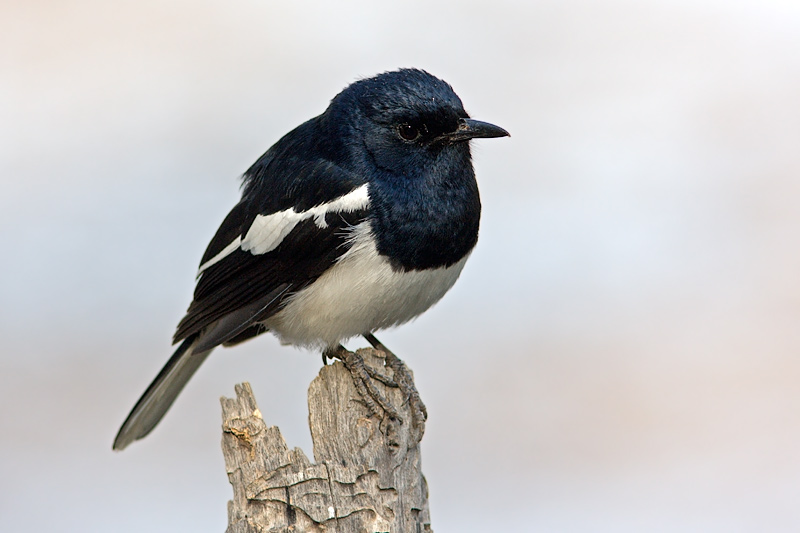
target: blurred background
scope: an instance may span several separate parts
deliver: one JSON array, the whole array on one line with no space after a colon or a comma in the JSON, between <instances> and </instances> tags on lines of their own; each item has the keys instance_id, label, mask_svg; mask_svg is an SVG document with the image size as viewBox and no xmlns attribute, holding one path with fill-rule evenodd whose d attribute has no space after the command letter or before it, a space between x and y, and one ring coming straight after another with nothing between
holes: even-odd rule
<instances>
[{"instance_id":1,"label":"blurred background","mask_svg":"<svg viewBox=\"0 0 800 533\"><path fill-rule=\"evenodd\" d=\"M191 297L196 266L209 239L238 197L238 175L290 128L323 111L335 93L354 80L403 66L421 67L450 82L474 117L504 126L513 137L472 143L484 206L481 239L458 284L438 306L413 323L379 336L412 367L431 415L422 448L435 532L536 531L555 532L800 531L800 48L800 4L789 0L503 1L342 2L6 0L0 11L0 531L224 531L230 490L220 452L220 395L232 396L234 383L250 380L267 423L278 425L290 444L311 453L305 398L308 384L320 368L320 355L282 346L267 336L210 357L154 434L119 454L111 451L113 437L130 408L171 353L170 338Z\"/></svg>"}]
</instances>

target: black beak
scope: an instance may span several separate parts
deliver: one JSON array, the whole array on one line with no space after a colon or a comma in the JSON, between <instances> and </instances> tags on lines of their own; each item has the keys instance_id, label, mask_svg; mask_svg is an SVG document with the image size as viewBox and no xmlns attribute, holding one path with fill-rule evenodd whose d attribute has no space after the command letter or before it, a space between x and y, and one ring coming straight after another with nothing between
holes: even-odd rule
<instances>
[{"instance_id":1,"label":"black beak","mask_svg":"<svg viewBox=\"0 0 800 533\"><path fill-rule=\"evenodd\" d=\"M506 130L493 124L472 119L467 118L465 119L460 119L457 130L444 136L446 140L452 143L467 141L476 138L491 138L511 136Z\"/></svg>"}]
</instances>

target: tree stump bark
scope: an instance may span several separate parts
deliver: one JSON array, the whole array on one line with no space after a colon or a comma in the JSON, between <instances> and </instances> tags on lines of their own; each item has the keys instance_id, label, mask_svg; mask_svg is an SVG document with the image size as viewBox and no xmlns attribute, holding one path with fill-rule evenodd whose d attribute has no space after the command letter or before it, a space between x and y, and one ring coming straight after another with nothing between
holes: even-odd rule
<instances>
[{"instance_id":1,"label":"tree stump bark","mask_svg":"<svg viewBox=\"0 0 800 533\"><path fill-rule=\"evenodd\" d=\"M411 410L399 390L376 381L376 385L398 410L402 421L371 417L356 389L350 374L340 362L323 367L310 386L308 394L310 425L316 462L312 464L300 448L290 450L277 427L269 427L263 419L248 383L236 385L236 399L222 398L223 424L222 444L228 476L233 488L233 500L228 502L228 533L282 532L377 533L431 533L426 482L422 473L419 441L424 428L414 427ZM383 364L382 352L369 348L359 351L366 364L383 373L389 371Z\"/></svg>"}]
</instances>

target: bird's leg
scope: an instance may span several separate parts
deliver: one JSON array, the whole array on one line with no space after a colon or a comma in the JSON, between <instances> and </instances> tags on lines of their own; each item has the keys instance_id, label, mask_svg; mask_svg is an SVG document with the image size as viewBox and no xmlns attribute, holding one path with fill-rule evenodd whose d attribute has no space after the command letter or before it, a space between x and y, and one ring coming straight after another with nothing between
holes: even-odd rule
<instances>
[{"instance_id":1,"label":"bird's leg","mask_svg":"<svg viewBox=\"0 0 800 533\"><path fill-rule=\"evenodd\" d=\"M393 380L403 393L408 399L415 421L420 428L424 428L424 424L427 419L427 409L421 399L410 372L404 362L399 358L373 335L369 333L363 335L366 340L376 349L385 354L385 362L394 372Z\"/></svg>"},{"instance_id":2,"label":"bird's leg","mask_svg":"<svg viewBox=\"0 0 800 533\"><path fill-rule=\"evenodd\" d=\"M325 351L323 357L340 359L351 374L355 385L366 405L371 415L380 415L382 409L390 419L402 420L396 410L376 387L371 378L373 374L379 375L367 366L360 355L350 351L339 345ZM390 382L389 378L381 376ZM381 378L377 378L383 382Z\"/></svg>"}]
</instances>

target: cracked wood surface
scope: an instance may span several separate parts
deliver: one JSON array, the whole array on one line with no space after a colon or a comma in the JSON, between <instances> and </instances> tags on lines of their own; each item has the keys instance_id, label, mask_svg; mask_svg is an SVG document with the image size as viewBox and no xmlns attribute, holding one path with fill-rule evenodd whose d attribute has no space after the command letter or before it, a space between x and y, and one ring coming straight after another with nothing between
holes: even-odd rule
<instances>
[{"instance_id":1,"label":"cracked wood surface","mask_svg":"<svg viewBox=\"0 0 800 533\"><path fill-rule=\"evenodd\" d=\"M289 449L278 428L265 423L248 383L236 385L236 399L222 398L223 424L222 447L229 479L233 487L233 500L228 502L228 533L284 532L373 533L431 533L426 482L422 474L419 441L424 428L414 426L412 412L398 389L375 383L397 409L403 421L371 417L356 389L350 374L339 361L322 368L308 390L309 419L316 463L311 463L300 448ZM380 352L368 348L359 351L366 364L383 373L388 372Z\"/></svg>"}]
</instances>

